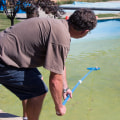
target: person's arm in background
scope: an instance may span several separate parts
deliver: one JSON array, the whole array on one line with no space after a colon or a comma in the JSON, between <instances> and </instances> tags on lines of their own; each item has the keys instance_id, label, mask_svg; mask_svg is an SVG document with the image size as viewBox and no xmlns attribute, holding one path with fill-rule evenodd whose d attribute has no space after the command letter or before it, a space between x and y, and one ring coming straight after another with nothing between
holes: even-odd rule
<instances>
[{"instance_id":1,"label":"person's arm in background","mask_svg":"<svg viewBox=\"0 0 120 120\"><path fill-rule=\"evenodd\" d=\"M50 72L50 82L49 80L50 91L53 98L55 104L56 114L60 116L65 114L66 112L66 107L62 105L62 101L63 89L65 87L67 87L67 81L65 77L66 77L66 69L64 69L63 74L55 74L57 73ZM72 97L72 92L69 92L71 97ZM70 89L69 91L71 91Z\"/></svg>"}]
</instances>

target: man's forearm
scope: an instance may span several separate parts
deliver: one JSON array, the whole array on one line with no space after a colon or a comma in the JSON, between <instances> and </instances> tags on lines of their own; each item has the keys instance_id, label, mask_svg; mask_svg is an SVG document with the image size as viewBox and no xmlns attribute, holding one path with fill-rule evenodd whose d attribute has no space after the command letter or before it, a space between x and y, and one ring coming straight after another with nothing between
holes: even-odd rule
<instances>
[{"instance_id":1,"label":"man's forearm","mask_svg":"<svg viewBox=\"0 0 120 120\"><path fill-rule=\"evenodd\" d=\"M64 67L63 76L63 89L67 89L68 87L66 75L66 67Z\"/></svg>"},{"instance_id":2,"label":"man's forearm","mask_svg":"<svg viewBox=\"0 0 120 120\"><path fill-rule=\"evenodd\" d=\"M62 106L62 97L63 83L63 76L59 74L53 73L51 71L50 78L50 83L49 81L50 91L52 96L55 104L55 107L59 107L57 108L60 109L58 108Z\"/></svg>"},{"instance_id":3,"label":"man's forearm","mask_svg":"<svg viewBox=\"0 0 120 120\"><path fill-rule=\"evenodd\" d=\"M63 87L64 89L68 88L66 77L66 69L64 68L63 74L57 74L52 72L51 71L50 76L49 80L50 78L49 82L50 90L52 97L54 101L56 112L57 115L60 116L65 114L66 112L66 108L63 104L62 106L62 96L65 100L66 96L67 95L69 94L72 99L72 93L70 89L68 90L67 91L67 92L63 94Z\"/></svg>"}]
</instances>

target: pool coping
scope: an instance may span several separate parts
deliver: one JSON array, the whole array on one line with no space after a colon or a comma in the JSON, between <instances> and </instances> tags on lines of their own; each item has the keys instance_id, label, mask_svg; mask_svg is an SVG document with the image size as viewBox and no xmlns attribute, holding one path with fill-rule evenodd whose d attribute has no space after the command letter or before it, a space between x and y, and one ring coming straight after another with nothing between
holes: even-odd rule
<instances>
[{"instance_id":1,"label":"pool coping","mask_svg":"<svg viewBox=\"0 0 120 120\"><path fill-rule=\"evenodd\" d=\"M103 17L101 18L97 18L97 20L109 20L116 19L120 19L120 17Z\"/></svg>"}]
</instances>

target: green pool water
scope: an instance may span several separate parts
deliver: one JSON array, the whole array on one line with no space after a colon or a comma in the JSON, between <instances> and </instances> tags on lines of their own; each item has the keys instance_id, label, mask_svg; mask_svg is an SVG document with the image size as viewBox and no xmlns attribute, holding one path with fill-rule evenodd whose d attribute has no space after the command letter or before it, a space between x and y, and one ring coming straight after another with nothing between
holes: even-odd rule
<instances>
[{"instance_id":1,"label":"green pool water","mask_svg":"<svg viewBox=\"0 0 120 120\"><path fill-rule=\"evenodd\" d=\"M110 21L99 22L95 30L90 32L89 35L82 39L78 40L76 40L72 39L71 44L71 48L68 57L66 61L67 72L67 76L69 88L73 88L76 83L88 72L87 67L93 67L97 66L101 68L99 71L94 71L90 73L88 77L84 79L83 83L79 85L73 94L73 98L66 104L67 109L67 113L63 116L59 117L55 115L54 105L49 92L45 99L43 107L40 118L40 120L120 120L120 113L119 115L120 107L120 21L111 21L114 23L110 24L112 22ZM21 102L12 94L6 89L2 86L0 86L0 109L5 110L3 111L7 112L21 116L22 116L22 109ZM38 69L42 71L44 78L45 82L48 86L48 77L49 73L48 71L43 69L44 68L40 68ZM105 35L104 31L108 31ZM102 33L102 26L104 30Z\"/></svg>"}]
</instances>

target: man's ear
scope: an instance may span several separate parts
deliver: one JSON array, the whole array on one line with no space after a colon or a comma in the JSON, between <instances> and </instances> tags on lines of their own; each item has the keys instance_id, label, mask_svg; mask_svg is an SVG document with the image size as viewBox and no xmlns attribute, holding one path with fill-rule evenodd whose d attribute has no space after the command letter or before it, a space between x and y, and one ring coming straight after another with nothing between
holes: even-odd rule
<instances>
[{"instance_id":1,"label":"man's ear","mask_svg":"<svg viewBox=\"0 0 120 120\"><path fill-rule=\"evenodd\" d=\"M85 31L81 31L81 35L84 36L90 31L88 30L83 30Z\"/></svg>"},{"instance_id":2,"label":"man's ear","mask_svg":"<svg viewBox=\"0 0 120 120\"><path fill-rule=\"evenodd\" d=\"M89 32L91 30L86 30L84 31Z\"/></svg>"},{"instance_id":3,"label":"man's ear","mask_svg":"<svg viewBox=\"0 0 120 120\"><path fill-rule=\"evenodd\" d=\"M86 34L90 31L89 30L88 30L81 31L81 34Z\"/></svg>"}]
</instances>

